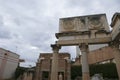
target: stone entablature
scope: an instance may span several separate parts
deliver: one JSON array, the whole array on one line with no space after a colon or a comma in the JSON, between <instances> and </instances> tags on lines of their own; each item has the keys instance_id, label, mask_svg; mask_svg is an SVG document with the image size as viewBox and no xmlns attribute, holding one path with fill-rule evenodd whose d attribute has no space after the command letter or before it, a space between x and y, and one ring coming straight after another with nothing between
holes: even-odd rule
<instances>
[{"instance_id":1,"label":"stone entablature","mask_svg":"<svg viewBox=\"0 0 120 80\"><path fill-rule=\"evenodd\" d=\"M97 14L99 15L94 15L80 16L75 17L61 18L59 22L59 33L68 32L77 32L82 31L97 30L104 30L109 31L108 23L107 22L106 15L104 14Z\"/></svg>"},{"instance_id":2,"label":"stone entablature","mask_svg":"<svg viewBox=\"0 0 120 80\"><path fill-rule=\"evenodd\" d=\"M52 59L52 53L40 53L39 59L43 58L44 59ZM70 54L68 53L59 53L59 58L62 59L66 58L66 57L70 58Z\"/></svg>"},{"instance_id":3,"label":"stone entablature","mask_svg":"<svg viewBox=\"0 0 120 80\"><path fill-rule=\"evenodd\" d=\"M62 18L60 19L59 32L60 33L56 33L56 37L58 38L58 41L56 41L56 44L59 45L63 46L66 45L64 46L69 45L67 46L72 45L78 45L82 43L93 44L99 44L108 43L112 41L110 30L108 24L106 17L106 15L104 14L99 14L97 15L92 15L76 17Z\"/></svg>"}]
</instances>

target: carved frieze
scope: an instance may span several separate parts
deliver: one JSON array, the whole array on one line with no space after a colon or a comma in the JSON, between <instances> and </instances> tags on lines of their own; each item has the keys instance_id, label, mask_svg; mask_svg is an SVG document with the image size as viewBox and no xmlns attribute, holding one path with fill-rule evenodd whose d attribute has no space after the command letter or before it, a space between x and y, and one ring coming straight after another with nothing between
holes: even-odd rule
<instances>
[{"instance_id":1,"label":"carved frieze","mask_svg":"<svg viewBox=\"0 0 120 80\"><path fill-rule=\"evenodd\" d=\"M94 15L82 16L76 17L62 18L61 17L60 21L59 25L60 23L59 28L59 33L66 32L75 32L84 31L99 30L104 30L109 31L109 27L107 22L106 15L104 14L97 14L99 15Z\"/></svg>"},{"instance_id":2,"label":"carved frieze","mask_svg":"<svg viewBox=\"0 0 120 80\"><path fill-rule=\"evenodd\" d=\"M89 29L91 30L98 29L96 30L104 29L105 28L104 23L102 17L103 16L95 16L91 17L88 17L88 19Z\"/></svg>"},{"instance_id":3,"label":"carved frieze","mask_svg":"<svg viewBox=\"0 0 120 80\"><path fill-rule=\"evenodd\" d=\"M74 30L75 26L74 21L74 19L65 19L64 21L63 19L62 25L64 25L63 28L64 29L67 31L70 31Z\"/></svg>"}]
</instances>

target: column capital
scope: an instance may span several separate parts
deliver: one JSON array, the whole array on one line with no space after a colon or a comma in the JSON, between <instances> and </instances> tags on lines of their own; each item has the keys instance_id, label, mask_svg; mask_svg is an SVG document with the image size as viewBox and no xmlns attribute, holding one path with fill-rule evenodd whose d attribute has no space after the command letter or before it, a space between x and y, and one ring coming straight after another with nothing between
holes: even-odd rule
<instances>
[{"instance_id":1,"label":"column capital","mask_svg":"<svg viewBox=\"0 0 120 80\"><path fill-rule=\"evenodd\" d=\"M61 50L61 46L55 44L51 44L52 49L54 52L58 52L59 50L60 48Z\"/></svg>"},{"instance_id":2,"label":"column capital","mask_svg":"<svg viewBox=\"0 0 120 80\"><path fill-rule=\"evenodd\" d=\"M79 47L81 51L87 51L88 49L88 44L84 43L80 44L79 43Z\"/></svg>"}]
</instances>

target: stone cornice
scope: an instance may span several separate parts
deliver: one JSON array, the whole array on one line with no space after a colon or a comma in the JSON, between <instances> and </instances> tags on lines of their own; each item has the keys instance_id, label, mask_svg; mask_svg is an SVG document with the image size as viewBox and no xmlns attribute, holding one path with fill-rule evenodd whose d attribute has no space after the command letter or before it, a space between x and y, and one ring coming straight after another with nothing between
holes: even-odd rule
<instances>
[{"instance_id":1,"label":"stone cornice","mask_svg":"<svg viewBox=\"0 0 120 80\"><path fill-rule=\"evenodd\" d=\"M83 32L68 32L58 33L54 34L56 35L56 39L57 38L64 36L69 36L82 35L90 35L92 33L89 31L85 31Z\"/></svg>"}]
</instances>

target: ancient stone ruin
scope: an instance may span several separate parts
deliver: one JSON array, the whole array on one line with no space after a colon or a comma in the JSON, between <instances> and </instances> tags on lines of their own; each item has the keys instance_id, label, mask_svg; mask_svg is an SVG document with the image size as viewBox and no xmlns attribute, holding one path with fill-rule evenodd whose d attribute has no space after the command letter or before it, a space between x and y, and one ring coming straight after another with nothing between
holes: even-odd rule
<instances>
[{"instance_id":1,"label":"ancient stone ruin","mask_svg":"<svg viewBox=\"0 0 120 80\"><path fill-rule=\"evenodd\" d=\"M40 56L38 60L35 75L35 79L33 80L71 80L70 77L70 61L69 63L70 56L69 54L63 53L64 54L59 53L59 49L64 46L79 46L79 48L81 51L81 55L79 59L82 59L77 61L76 60L76 64L80 63L82 66L82 80L90 80L90 77L89 64L93 64L97 62L103 61L109 59L115 59L117 71L120 80L120 13L115 13L113 16L111 26L113 28L111 32L105 14L100 14L83 16L71 17L65 18L61 18L59 22L59 32L55 34L57 39L59 39L55 42L56 43L51 45L53 52L52 54L40 54ZM106 47L100 49L102 50L96 50L92 52L89 52L89 48L88 46L92 44L108 44L108 46ZM98 75L94 75L92 78L92 80L99 79L97 80L101 80L103 79L102 77ZM44 74L48 74L48 77L44 76ZM63 65L60 63L64 63L64 65ZM95 57L96 55L97 57L97 58ZM100 54L97 53L102 53ZM61 56L63 57L60 57Z\"/></svg>"},{"instance_id":2,"label":"ancient stone ruin","mask_svg":"<svg viewBox=\"0 0 120 80\"><path fill-rule=\"evenodd\" d=\"M103 43L109 44L109 48L110 46L113 50L114 57L116 62L117 71L120 79L120 51L119 47L120 43L120 13L115 13L112 19L111 27L113 28L112 32L110 31L109 26L107 21L106 16L105 14L89 15L85 16L72 17L66 18L62 18L60 19L59 28L59 33L56 33L56 36L58 40L55 44L51 45L51 46L53 50L53 55L51 71L51 79L49 80L58 80L58 57L59 49L63 46L71 46L75 45L79 46L80 50L81 50L82 58L81 57L82 65L82 80L90 80L89 66L88 61L88 56L87 56L89 52L88 45L93 44L105 44Z\"/></svg>"}]
</instances>

